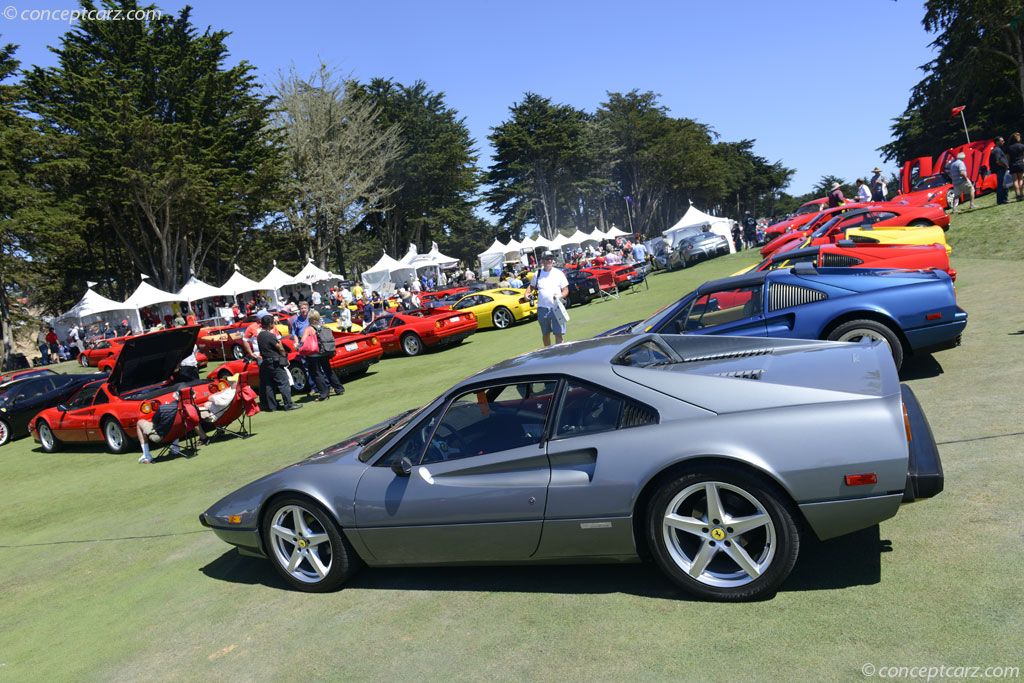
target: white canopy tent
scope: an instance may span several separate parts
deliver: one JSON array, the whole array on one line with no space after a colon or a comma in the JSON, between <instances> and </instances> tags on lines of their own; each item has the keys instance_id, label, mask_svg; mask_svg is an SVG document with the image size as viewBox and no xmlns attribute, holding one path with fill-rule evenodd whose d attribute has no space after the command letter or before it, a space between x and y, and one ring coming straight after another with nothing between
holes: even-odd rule
<instances>
[{"instance_id":1,"label":"white canopy tent","mask_svg":"<svg viewBox=\"0 0 1024 683\"><path fill-rule=\"evenodd\" d=\"M534 239L528 236L520 242L520 250L525 251L529 251L535 249L537 245Z\"/></svg>"},{"instance_id":2,"label":"white canopy tent","mask_svg":"<svg viewBox=\"0 0 1024 683\"><path fill-rule=\"evenodd\" d=\"M364 289L368 292L377 291L383 294L388 293L393 290L393 283L390 276L393 269L402 267L402 264L389 256L384 252L376 264L361 274L361 279Z\"/></svg>"},{"instance_id":3,"label":"white canopy tent","mask_svg":"<svg viewBox=\"0 0 1024 683\"><path fill-rule=\"evenodd\" d=\"M481 275L500 269L503 265L506 248L501 242L495 239L494 243L484 252L478 255L481 268Z\"/></svg>"},{"instance_id":4,"label":"white canopy tent","mask_svg":"<svg viewBox=\"0 0 1024 683\"><path fill-rule=\"evenodd\" d=\"M443 269L448 269L456 267L458 263L458 259L441 254L435 242L430 252L425 256L428 258L439 267Z\"/></svg>"},{"instance_id":5,"label":"white canopy tent","mask_svg":"<svg viewBox=\"0 0 1024 683\"><path fill-rule=\"evenodd\" d=\"M535 250L554 249L558 249L554 242L546 238L542 235L539 235L535 240Z\"/></svg>"},{"instance_id":6,"label":"white canopy tent","mask_svg":"<svg viewBox=\"0 0 1024 683\"><path fill-rule=\"evenodd\" d=\"M258 283L259 289L267 291L266 298L270 307L279 309L283 308L285 302L285 298L279 290L285 287L293 287L298 285L299 283L296 279L278 268L275 261L273 267L263 279Z\"/></svg>"},{"instance_id":7,"label":"white canopy tent","mask_svg":"<svg viewBox=\"0 0 1024 683\"><path fill-rule=\"evenodd\" d=\"M168 317L172 318L178 313L182 312L182 304L185 300L180 295L161 290L151 285L144 279L133 293L125 300L125 305L132 307L138 311L137 315L141 322L141 309L150 309L151 314L161 322L165 322Z\"/></svg>"},{"instance_id":8,"label":"white canopy tent","mask_svg":"<svg viewBox=\"0 0 1024 683\"><path fill-rule=\"evenodd\" d=\"M193 275L178 292L179 297L186 302L192 302L210 298L222 297L230 295L221 288L218 288L199 280Z\"/></svg>"},{"instance_id":9,"label":"white canopy tent","mask_svg":"<svg viewBox=\"0 0 1024 683\"><path fill-rule=\"evenodd\" d=\"M417 275L417 261L423 266L428 268L431 264L423 261L422 257L418 254L418 250L415 244L410 243L407 251L404 257L398 261L398 265L390 270L390 278L396 287L404 287L407 282L411 282Z\"/></svg>"},{"instance_id":10,"label":"white canopy tent","mask_svg":"<svg viewBox=\"0 0 1024 683\"><path fill-rule=\"evenodd\" d=\"M243 293L254 292L262 289L258 283L245 276L238 270L236 265L236 270L228 280L221 287L229 296L236 297Z\"/></svg>"},{"instance_id":11,"label":"white canopy tent","mask_svg":"<svg viewBox=\"0 0 1024 683\"><path fill-rule=\"evenodd\" d=\"M298 282L305 284L312 284L318 282L341 279L332 272L327 271L315 265L310 259L305 266L299 272L294 279Z\"/></svg>"},{"instance_id":12,"label":"white canopy tent","mask_svg":"<svg viewBox=\"0 0 1024 683\"><path fill-rule=\"evenodd\" d=\"M522 245L513 238L509 242L505 247L505 263L517 263L520 261Z\"/></svg>"},{"instance_id":13,"label":"white canopy tent","mask_svg":"<svg viewBox=\"0 0 1024 683\"><path fill-rule=\"evenodd\" d=\"M712 216L697 209L692 203L682 218L670 228L662 233L665 241L668 245L674 248L682 238L693 233L693 228L703 229L706 224L713 233L724 236L729 245L730 253L736 253L731 237L731 232L733 223L731 219Z\"/></svg>"},{"instance_id":14,"label":"white canopy tent","mask_svg":"<svg viewBox=\"0 0 1024 683\"><path fill-rule=\"evenodd\" d=\"M631 234L621 230L613 225L605 234L609 238L622 237L627 236L631 236Z\"/></svg>"},{"instance_id":15,"label":"white canopy tent","mask_svg":"<svg viewBox=\"0 0 1024 683\"><path fill-rule=\"evenodd\" d=\"M589 244L597 245L600 238L584 233L578 229L568 238L570 244L579 244L582 246Z\"/></svg>"},{"instance_id":16,"label":"white canopy tent","mask_svg":"<svg viewBox=\"0 0 1024 683\"><path fill-rule=\"evenodd\" d=\"M136 332L141 331L142 327L138 309L131 307L126 304L109 299L97 293L90 288L80 300L69 310L56 318L52 322L55 331L60 339L65 338L71 327L76 324L87 325L94 322L103 321L108 322L127 319L131 328Z\"/></svg>"}]
</instances>

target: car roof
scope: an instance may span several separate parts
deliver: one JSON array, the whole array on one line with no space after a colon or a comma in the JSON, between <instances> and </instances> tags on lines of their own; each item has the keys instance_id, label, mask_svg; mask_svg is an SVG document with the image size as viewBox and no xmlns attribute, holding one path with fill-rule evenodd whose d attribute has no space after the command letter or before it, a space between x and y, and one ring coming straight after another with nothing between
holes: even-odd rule
<instances>
[{"instance_id":1,"label":"car roof","mask_svg":"<svg viewBox=\"0 0 1024 683\"><path fill-rule=\"evenodd\" d=\"M582 340L546 347L502 361L479 372L467 379L464 383L472 383L482 380L518 375L527 370L530 375L559 374L596 367L610 367L612 361L618 354L650 337L658 335L619 335Z\"/></svg>"}]
</instances>

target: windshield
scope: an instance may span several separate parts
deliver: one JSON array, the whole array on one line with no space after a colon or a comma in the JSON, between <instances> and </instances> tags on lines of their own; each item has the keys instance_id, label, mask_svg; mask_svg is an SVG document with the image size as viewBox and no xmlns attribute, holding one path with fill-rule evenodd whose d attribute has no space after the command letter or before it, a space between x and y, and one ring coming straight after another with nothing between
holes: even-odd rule
<instances>
[{"instance_id":1,"label":"windshield","mask_svg":"<svg viewBox=\"0 0 1024 683\"><path fill-rule=\"evenodd\" d=\"M914 187L914 191L934 189L950 183L942 174L937 174L920 179Z\"/></svg>"},{"instance_id":2,"label":"windshield","mask_svg":"<svg viewBox=\"0 0 1024 683\"><path fill-rule=\"evenodd\" d=\"M809 236L812 238L816 238L824 236L840 219L844 219L857 214L843 213L838 213L819 227Z\"/></svg>"},{"instance_id":3,"label":"windshield","mask_svg":"<svg viewBox=\"0 0 1024 683\"><path fill-rule=\"evenodd\" d=\"M654 330L657 331L667 318L682 307L686 308L696 293L692 292L678 302L669 305L661 309L649 318L634 325L629 330L634 333L641 333Z\"/></svg>"},{"instance_id":4,"label":"windshield","mask_svg":"<svg viewBox=\"0 0 1024 683\"><path fill-rule=\"evenodd\" d=\"M811 204L805 204L798 208L795 215L802 215L810 213L814 213L820 211L824 204L822 203L815 203Z\"/></svg>"},{"instance_id":5,"label":"windshield","mask_svg":"<svg viewBox=\"0 0 1024 683\"><path fill-rule=\"evenodd\" d=\"M411 409L397 416L366 433L357 436L356 441L365 446L358 456L361 462L367 462L390 440L391 436L402 430L407 424L418 416L426 406L415 409Z\"/></svg>"}]
</instances>

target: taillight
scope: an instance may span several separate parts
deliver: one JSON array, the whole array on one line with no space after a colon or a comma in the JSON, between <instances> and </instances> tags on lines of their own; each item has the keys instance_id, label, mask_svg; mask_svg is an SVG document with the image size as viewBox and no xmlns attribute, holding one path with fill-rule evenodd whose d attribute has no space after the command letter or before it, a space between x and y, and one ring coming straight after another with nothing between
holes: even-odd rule
<instances>
[{"instance_id":1,"label":"taillight","mask_svg":"<svg viewBox=\"0 0 1024 683\"><path fill-rule=\"evenodd\" d=\"M368 343L372 346L377 346L379 343L378 339L375 337L371 337Z\"/></svg>"},{"instance_id":2,"label":"taillight","mask_svg":"<svg viewBox=\"0 0 1024 683\"><path fill-rule=\"evenodd\" d=\"M228 388L229 384L226 380L222 379L217 383L216 387L218 391L222 391Z\"/></svg>"},{"instance_id":3,"label":"taillight","mask_svg":"<svg viewBox=\"0 0 1024 683\"><path fill-rule=\"evenodd\" d=\"M435 327L436 329L440 329L442 325L441 326L441 321L436 321L435 323Z\"/></svg>"},{"instance_id":4,"label":"taillight","mask_svg":"<svg viewBox=\"0 0 1024 683\"><path fill-rule=\"evenodd\" d=\"M864 473L866 474L848 475L845 478L845 482L847 486L867 485L876 484L877 482L877 477L875 473Z\"/></svg>"}]
</instances>

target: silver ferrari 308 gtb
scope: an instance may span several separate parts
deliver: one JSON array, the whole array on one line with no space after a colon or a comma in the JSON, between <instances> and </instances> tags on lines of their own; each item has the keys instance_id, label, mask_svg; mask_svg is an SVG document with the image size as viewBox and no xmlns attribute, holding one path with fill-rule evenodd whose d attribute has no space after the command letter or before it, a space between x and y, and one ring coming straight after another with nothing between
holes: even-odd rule
<instances>
[{"instance_id":1,"label":"silver ferrari 308 gtb","mask_svg":"<svg viewBox=\"0 0 1024 683\"><path fill-rule=\"evenodd\" d=\"M822 540L866 528L893 516L901 504L936 495L944 487L941 463L928 423L910 389L900 384L887 346L795 340L647 334L601 338L554 346L507 360L465 379L427 405L360 432L304 460L242 487L210 507L199 520L244 553L267 557L290 584L305 591L328 591L341 586L360 566L614 562L650 557L683 589L708 600L746 600L773 593L792 571L805 528Z\"/></svg>"}]
</instances>

